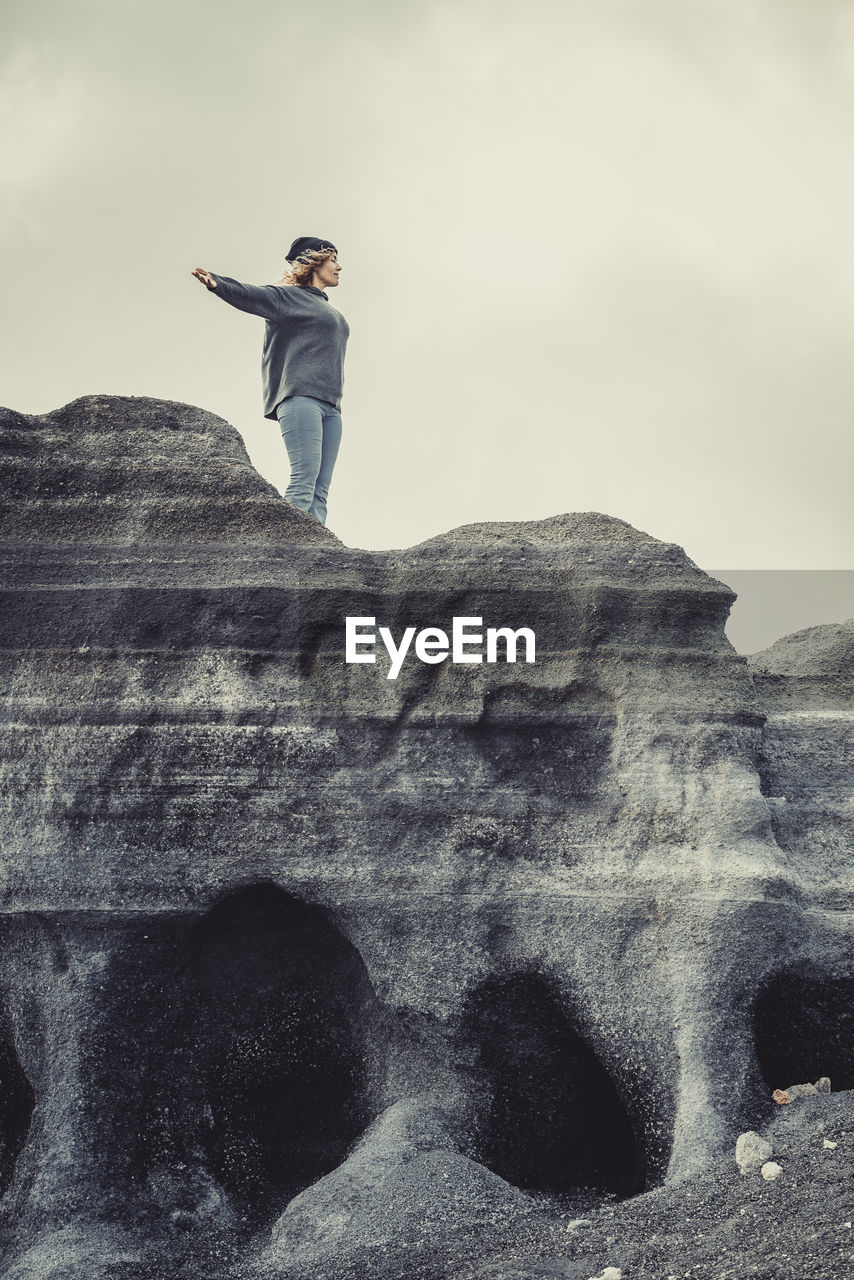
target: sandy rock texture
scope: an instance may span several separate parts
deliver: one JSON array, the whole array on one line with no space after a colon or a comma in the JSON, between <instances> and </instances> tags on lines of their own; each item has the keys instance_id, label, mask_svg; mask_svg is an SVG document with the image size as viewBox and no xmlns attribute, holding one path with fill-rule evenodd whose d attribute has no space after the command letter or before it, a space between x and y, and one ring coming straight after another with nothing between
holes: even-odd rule
<instances>
[{"instance_id":1,"label":"sandy rock texture","mask_svg":"<svg viewBox=\"0 0 854 1280\"><path fill-rule=\"evenodd\" d=\"M236 431L190 405L90 396L40 418L0 410L3 716L0 995L0 1274L13 1280L275 1276L296 1280L582 1277L750 1276L805 1280L854 1258L850 1229L836 1223L850 1180L854 1031L852 899L854 623L809 629L746 661L723 635L733 592L701 571L682 551L601 513L460 528L405 551L355 551L286 503L252 468ZM372 617L399 639L407 627L451 629L454 616L536 633L536 662L426 663L409 654L394 681L381 644L374 664L345 663L345 617ZM785 1173L773 1183L740 1173L732 1152L746 1129L767 1137ZM771 1090L827 1076L834 1089L776 1106ZM817 1227L806 1257L797 1244L805 1215Z\"/></svg>"}]
</instances>

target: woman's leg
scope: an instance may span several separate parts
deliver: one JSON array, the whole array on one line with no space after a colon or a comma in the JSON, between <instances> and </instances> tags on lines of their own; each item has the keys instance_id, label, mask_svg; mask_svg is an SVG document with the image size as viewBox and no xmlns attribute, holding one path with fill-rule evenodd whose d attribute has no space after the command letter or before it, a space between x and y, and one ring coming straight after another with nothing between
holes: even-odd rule
<instances>
[{"instance_id":1,"label":"woman's leg","mask_svg":"<svg viewBox=\"0 0 854 1280\"><path fill-rule=\"evenodd\" d=\"M342 420L340 411L332 406L323 406L322 425L322 449L321 462L315 483L313 499L309 510L322 524L326 524L328 491L342 436Z\"/></svg>"},{"instance_id":2,"label":"woman's leg","mask_svg":"<svg viewBox=\"0 0 854 1280\"><path fill-rule=\"evenodd\" d=\"M324 434L322 416L323 405L316 399L305 396L294 396L286 399L277 407L277 414L291 466L290 480L284 495L285 499L302 510L308 511L312 508L318 474L321 470Z\"/></svg>"}]
</instances>

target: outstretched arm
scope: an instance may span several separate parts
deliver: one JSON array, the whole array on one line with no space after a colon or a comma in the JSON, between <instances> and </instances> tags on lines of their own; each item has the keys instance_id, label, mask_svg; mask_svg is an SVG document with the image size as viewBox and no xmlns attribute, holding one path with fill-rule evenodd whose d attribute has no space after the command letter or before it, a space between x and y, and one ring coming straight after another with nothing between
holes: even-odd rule
<instances>
[{"instance_id":1,"label":"outstretched arm","mask_svg":"<svg viewBox=\"0 0 854 1280\"><path fill-rule=\"evenodd\" d=\"M246 285L227 277L215 275L202 268L197 268L191 273L210 290L216 290L222 300L243 311L271 320L280 316L282 312L281 291L270 285L262 286Z\"/></svg>"}]
</instances>

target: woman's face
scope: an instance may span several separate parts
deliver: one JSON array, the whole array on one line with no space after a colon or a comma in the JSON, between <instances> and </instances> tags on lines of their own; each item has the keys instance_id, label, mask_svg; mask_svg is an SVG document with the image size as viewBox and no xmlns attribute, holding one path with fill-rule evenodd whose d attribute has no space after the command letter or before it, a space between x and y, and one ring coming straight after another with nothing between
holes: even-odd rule
<instances>
[{"instance_id":1,"label":"woman's face","mask_svg":"<svg viewBox=\"0 0 854 1280\"><path fill-rule=\"evenodd\" d=\"M314 272L314 284L322 289L335 286L339 283L338 279L341 269L337 259L337 255L333 255L322 263Z\"/></svg>"}]
</instances>

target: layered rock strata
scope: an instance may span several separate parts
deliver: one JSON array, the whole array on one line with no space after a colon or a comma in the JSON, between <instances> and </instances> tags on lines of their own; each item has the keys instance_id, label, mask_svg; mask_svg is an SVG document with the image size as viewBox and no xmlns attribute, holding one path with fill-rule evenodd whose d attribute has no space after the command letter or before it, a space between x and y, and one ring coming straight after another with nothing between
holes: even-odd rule
<instances>
[{"instance_id":1,"label":"layered rock strata","mask_svg":"<svg viewBox=\"0 0 854 1280\"><path fill-rule=\"evenodd\" d=\"M698 569L681 550L598 513L464 527L402 552L354 551L286 502L253 471L235 430L201 409L150 400L88 397L42 418L2 412L3 775L2 1208L8 1277L188 1274L407 1275L414 1246L424 1276L442 1274L460 1239L498 1251L544 1241L573 1214L696 1174L770 1114L770 1088L827 1074L843 1088L854 1042L851 901L854 646L850 624L782 642L747 664L723 635L733 592ZM382 646L374 664L345 662L345 618L372 618L398 639L407 627L451 629L454 617L536 633L536 662L424 663L410 653L393 681Z\"/></svg>"}]
</instances>

